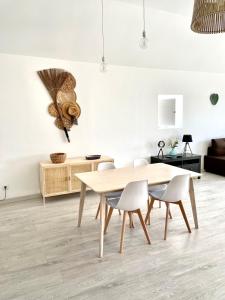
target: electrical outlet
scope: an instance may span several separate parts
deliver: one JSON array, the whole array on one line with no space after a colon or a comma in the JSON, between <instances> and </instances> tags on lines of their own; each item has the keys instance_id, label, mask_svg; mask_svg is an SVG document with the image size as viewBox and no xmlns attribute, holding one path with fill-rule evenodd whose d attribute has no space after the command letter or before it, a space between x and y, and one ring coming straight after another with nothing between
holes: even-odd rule
<instances>
[{"instance_id":1,"label":"electrical outlet","mask_svg":"<svg viewBox=\"0 0 225 300\"><path fill-rule=\"evenodd\" d=\"M7 191L9 187L7 186L9 185L5 185L3 186L4 194L4 198L0 200L6 200L7 198Z\"/></svg>"}]
</instances>

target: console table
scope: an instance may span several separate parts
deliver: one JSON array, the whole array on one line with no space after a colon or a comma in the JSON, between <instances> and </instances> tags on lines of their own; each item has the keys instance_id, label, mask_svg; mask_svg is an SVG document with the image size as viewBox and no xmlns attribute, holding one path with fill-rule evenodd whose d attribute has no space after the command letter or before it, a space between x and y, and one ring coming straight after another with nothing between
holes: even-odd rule
<instances>
[{"instance_id":1,"label":"console table","mask_svg":"<svg viewBox=\"0 0 225 300\"><path fill-rule=\"evenodd\" d=\"M88 172L97 170L98 164L102 162L113 162L114 160L110 157L104 156L99 159L93 160L86 160L85 157L77 157L68 159L63 163L55 164L50 161L42 162L40 164L40 186L41 194L43 199L43 203L45 206L45 198L60 195L78 192L80 192L81 188L81 183L79 179L73 174L77 173Z\"/></svg>"},{"instance_id":2,"label":"console table","mask_svg":"<svg viewBox=\"0 0 225 300\"><path fill-rule=\"evenodd\" d=\"M151 156L150 159L151 163L163 163L171 165L185 169L195 172L200 173L201 169L201 155L192 154L181 155L183 154L178 154L178 155L174 157L167 155L166 154L163 158L161 157L155 156Z\"/></svg>"}]
</instances>

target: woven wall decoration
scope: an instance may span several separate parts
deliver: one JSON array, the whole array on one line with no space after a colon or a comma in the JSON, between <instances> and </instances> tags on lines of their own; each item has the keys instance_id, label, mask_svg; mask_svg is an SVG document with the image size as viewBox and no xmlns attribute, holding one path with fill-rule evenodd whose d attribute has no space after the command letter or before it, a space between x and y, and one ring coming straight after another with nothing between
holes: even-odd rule
<instances>
[{"instance_id":1,"label":"woven wall decoration","mask_svg":"<svg viewBox=\"0 0 225 300\"><path fill-rule=\"evenodd\" d=\"M191 28L194 32L201 33L211 34L216 33L220 33L225 31L225 0L195 0L194 5L192 21Z\"/></svg>"},{"instance_id":2,"label":"woven wall decoration","mask_svg":"<svg viewBox=\"0 0 225 300\"><path fill-rule=\"evenodd\" d=\"M48 111L51 116L55 117L55 125L60 129L64 130L68 143L70 140L68 132L74 124L78 126L78 118L80 117L81 111L80 107L76 101L77 99L76 94L74 90L76 86L76 81L72 74L64 70L60 69L48 69L37 72L40 78L47 89L53 101L48 107Z\"/></svg>"}]
</instances>

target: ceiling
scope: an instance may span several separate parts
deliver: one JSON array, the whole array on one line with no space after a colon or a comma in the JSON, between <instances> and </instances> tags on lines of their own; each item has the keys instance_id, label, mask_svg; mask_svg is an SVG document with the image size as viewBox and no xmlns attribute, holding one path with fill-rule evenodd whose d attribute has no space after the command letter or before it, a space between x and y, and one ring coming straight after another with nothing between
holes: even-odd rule
<instances>
[{"instance_id":1,"label":"ceiling","mask_svg":"<svg viewBox=\"0 0 225 300\"><path fill-rule=\"evenodd\" d=\"M160 10L173 13L187 16L190 12L191 10L192 12L193 4L194 0L145 0L146 6L154 8ZM136 5L141 6L142 4L142 0L119 0L117 1L125 2Z\"/></svg>"},{"instance_id":2,"label":"ceiling","mask_svg":"<svg viewBox=\"0 0 225 300\"><path fill-rule=\"evenodd\" d=\"M201 35L193 33L190 28L193 0L146 0L146 28L149 41L149 47L146 51L139 48L139 41L142 29L142 17L141 0L105 0L105 39L106 59L109 64L156 68L211 72L225 72L225 34L211 35ZM0 0L0 52L6 53L55 58L78 61L99 62L101 55L101 37L100 33L101 21L100 0L23 0L18 1L12 0Z\"/></svg>"}]
</instances>

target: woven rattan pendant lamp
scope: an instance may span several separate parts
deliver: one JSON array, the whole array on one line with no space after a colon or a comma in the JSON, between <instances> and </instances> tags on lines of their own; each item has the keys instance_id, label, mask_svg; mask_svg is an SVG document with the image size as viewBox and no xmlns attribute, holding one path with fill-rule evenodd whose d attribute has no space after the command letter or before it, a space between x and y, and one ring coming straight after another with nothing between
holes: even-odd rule
<instances>
[{"instance_id":1,"label":"woven rattan pendant lamp","mask_svg":"<svg viewBox=\"0 0 225 300\"><path fill-rule=\"evenodd\" d=\"M195 32L200 33L204 33L209 34L225 32L225 0L195 0L193 12L193 16L192 20L191 29Z\"/></svg>"}]
</instances>

